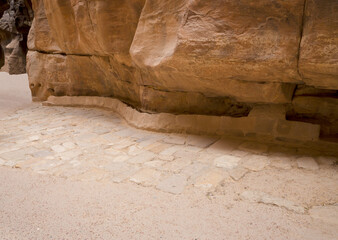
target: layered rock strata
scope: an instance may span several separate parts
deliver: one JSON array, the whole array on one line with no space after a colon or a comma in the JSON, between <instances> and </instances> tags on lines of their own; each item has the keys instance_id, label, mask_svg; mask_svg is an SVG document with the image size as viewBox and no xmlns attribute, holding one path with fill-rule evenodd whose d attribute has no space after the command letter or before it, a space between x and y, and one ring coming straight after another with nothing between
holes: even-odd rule
<instances>
[{"instance_id":1,"label":"layered rock strata","mask_svg":"<svg viewBox=\"0 0 338 240\"><path fill-rule=\"evenodd\" d=\"M238 1L232 0L196 1L178 0L169 1L159 0L100 1L78 0L32 0L35 17L29 36L28 43L29 50L27 67L32 93L35 100L45 100L50 96L100 96L117 98L140 111L151 113L158 112L178 114L196 114L241 117L248 116L252 110L260 106L273 106L278 105L284 108L288 119L304 121L322 125L322 135L337 135L337 116L332 113L337 107L338 72L336 10L338 0L284 0ZM318 106L325 106L325 110L318 110Z\"/></svg>"}]
</instances>

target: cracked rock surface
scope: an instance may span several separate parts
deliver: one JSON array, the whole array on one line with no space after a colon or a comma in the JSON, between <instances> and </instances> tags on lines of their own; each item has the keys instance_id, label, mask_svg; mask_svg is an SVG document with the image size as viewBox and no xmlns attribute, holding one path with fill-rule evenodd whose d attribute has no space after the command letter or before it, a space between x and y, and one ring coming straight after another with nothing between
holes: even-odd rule
<instances>
[{"instance_id":1,"label":"cracked rock surface","mask_svg":"<svg viewBox=\"0 0 338 240\"><path fill-rule=\"evenodd\" d=\"M28 40L28 73L30 78L31 90L35 100L46 100L48 96L101 96L117 98L141 111L214 115L224 115L236 117L247 116L255 105L261 104L272 105L280 104L288 106L288 118L322 125L321 134L332 137L338 134L338 119L326 110L337 108L336 100L338 87L337 76L337 33L335 12L336 0L261 0L253 4L250 0L241 1L205 0L188 1L184 0L166 1L162 0L100 1L81 0L77 1L58 1L32 0L35 17ZM318 105L324 108L318 115L316 109ZM311 103L306 99L312 97ZM293 101L296 94L297 100Z\"/></svg>"}]
</instances>

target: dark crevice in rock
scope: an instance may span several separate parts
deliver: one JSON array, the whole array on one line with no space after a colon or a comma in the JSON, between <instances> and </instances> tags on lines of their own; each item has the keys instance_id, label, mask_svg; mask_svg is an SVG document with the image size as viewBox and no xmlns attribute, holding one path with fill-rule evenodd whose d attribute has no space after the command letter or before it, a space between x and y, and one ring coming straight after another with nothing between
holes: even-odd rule
<instances>
[{"instance_id":1,"label":"dark crevice in rock","mask_svg":"<svg viewBox=\"0 0 338 240\"><path fill-rule=\"evenodd\" d=\"M44 54L54 55L71 56L81 56L90 57L94 56L99 57L107 57L105 56L95 55L91 54L87 54L73 53L57 52L49 52L41 50L36 50L33 49L29 51L34 51Z\"/></svg>"},{"instance_id":2,"label":"dark crevice in rock","mask_svg":"<svg viewBox=\"0 0 338 240\"><path fill-rule=\"evenodd\" d=\"M297 86L292 104L288 105L288 109L286 115L286 119L294 121L306 122L315 124L319 124L321 127L321 138L338 138L338 91L334 90L320 89L308 86Z\"/></svg>"}]
</instances>

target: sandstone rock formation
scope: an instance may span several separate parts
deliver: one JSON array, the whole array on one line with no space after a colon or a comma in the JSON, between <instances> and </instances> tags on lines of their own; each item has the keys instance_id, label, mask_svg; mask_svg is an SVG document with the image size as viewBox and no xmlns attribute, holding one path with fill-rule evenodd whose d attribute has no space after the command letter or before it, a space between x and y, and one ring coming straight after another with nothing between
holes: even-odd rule
<instances>
[{"instance_id":1,"label":"sandstone rock formation","mask_svg":"<svg viewBox=\"0 0 338 240\"><path fill-rule=\"evenodd\" d=\"M7 10L9 8L9 4L8 4L7 0L0 0L0 16L2 16L5 10ZM5 63L5 58L4 51L0 43L0 69L2 68ZM1 44L1 39L3 39L8 36L5 35L7 35L6 32L0 29L0 42Z\"/></svg>"},{"instance_id":2,"label":"sandstone rock formation","mask_svg":"<svg viewBox=\"0 0 338 240\"><path fill-rule=\"evenodd\" d=\"M30 27L33 17L30 0L2 0L0 7L0 60L0 69L6 62L6 65L3 70L7 71L11 74L20 74L26 72L26 55L28 50L27 47L27 38Z\"/></svg>"},{"instance_id":3,"label":"sandstone rock formation","mask_svg":"<svg viewBox=\"0 0 338 240\"><path fill-rule=\"evenodd\" d=\"M282 105L287 111L287 117L294 120L305 121L322 125L323 135L337 135L337 116L331 112L337 109L338 69L337 45L338 45L336 13L337 0L265 0L255 1L215 0L211 1L199 0L190 1L186 0L132 0L128 1L118 0L113 1L105 0L96 1L84 0L32 0L35 17L29 36L28 43L29 50L27 67L32 93L35 100L46 100L50 95L59 96L101 96L117 98L141 111L217 115L222 115L238 117L247 116L252 109L259 105ZM325 110L318 110L318 106L328 106Z\"/></svg>"}]
</instances>

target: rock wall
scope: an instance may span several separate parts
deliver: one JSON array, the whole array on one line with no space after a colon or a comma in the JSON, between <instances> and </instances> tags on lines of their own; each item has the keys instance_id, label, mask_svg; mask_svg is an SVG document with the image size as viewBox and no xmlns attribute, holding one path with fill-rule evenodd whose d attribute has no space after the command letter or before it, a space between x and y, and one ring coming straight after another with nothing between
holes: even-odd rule
<instances>
[{"instance_id":1,"label":"rock wall","mask_svg":"<svg viewBox=\"0 0 338 240\"><path fill-rule=\"evenodd\" d=\"M28 44L29 50L27 68L34 100L46 100L50 95L59 96L100 96L117 98L141 111L152 113L159 112L216 115L223 115L237 117L247 116L253 108L262 105L282 105L286 110L288 119L311 122L322 125L322 135L338 135L338 118L332 111L338 112L337 100L338 78L338 46L336 11L338 0L262 0L258 1L240 0L174 0L170 1L160 0L102 0L98 1L82 0L32 0L35 17L29 35ZM325 111L319 108L325 105Z\"/></svg>"},{"instance_id":2,"label":"rock wall","mask_svg":"<svg viewBox=\"0 0 338 240\"><path fill-rule=\"evenodd\" d=\"M8 72L11 74L21 74L26 72L26 55L28 50L27 45L27 38L28 34L33 18L33 13L30 0L0 0L0 70Z\"/></svg>"}]
</instances>

